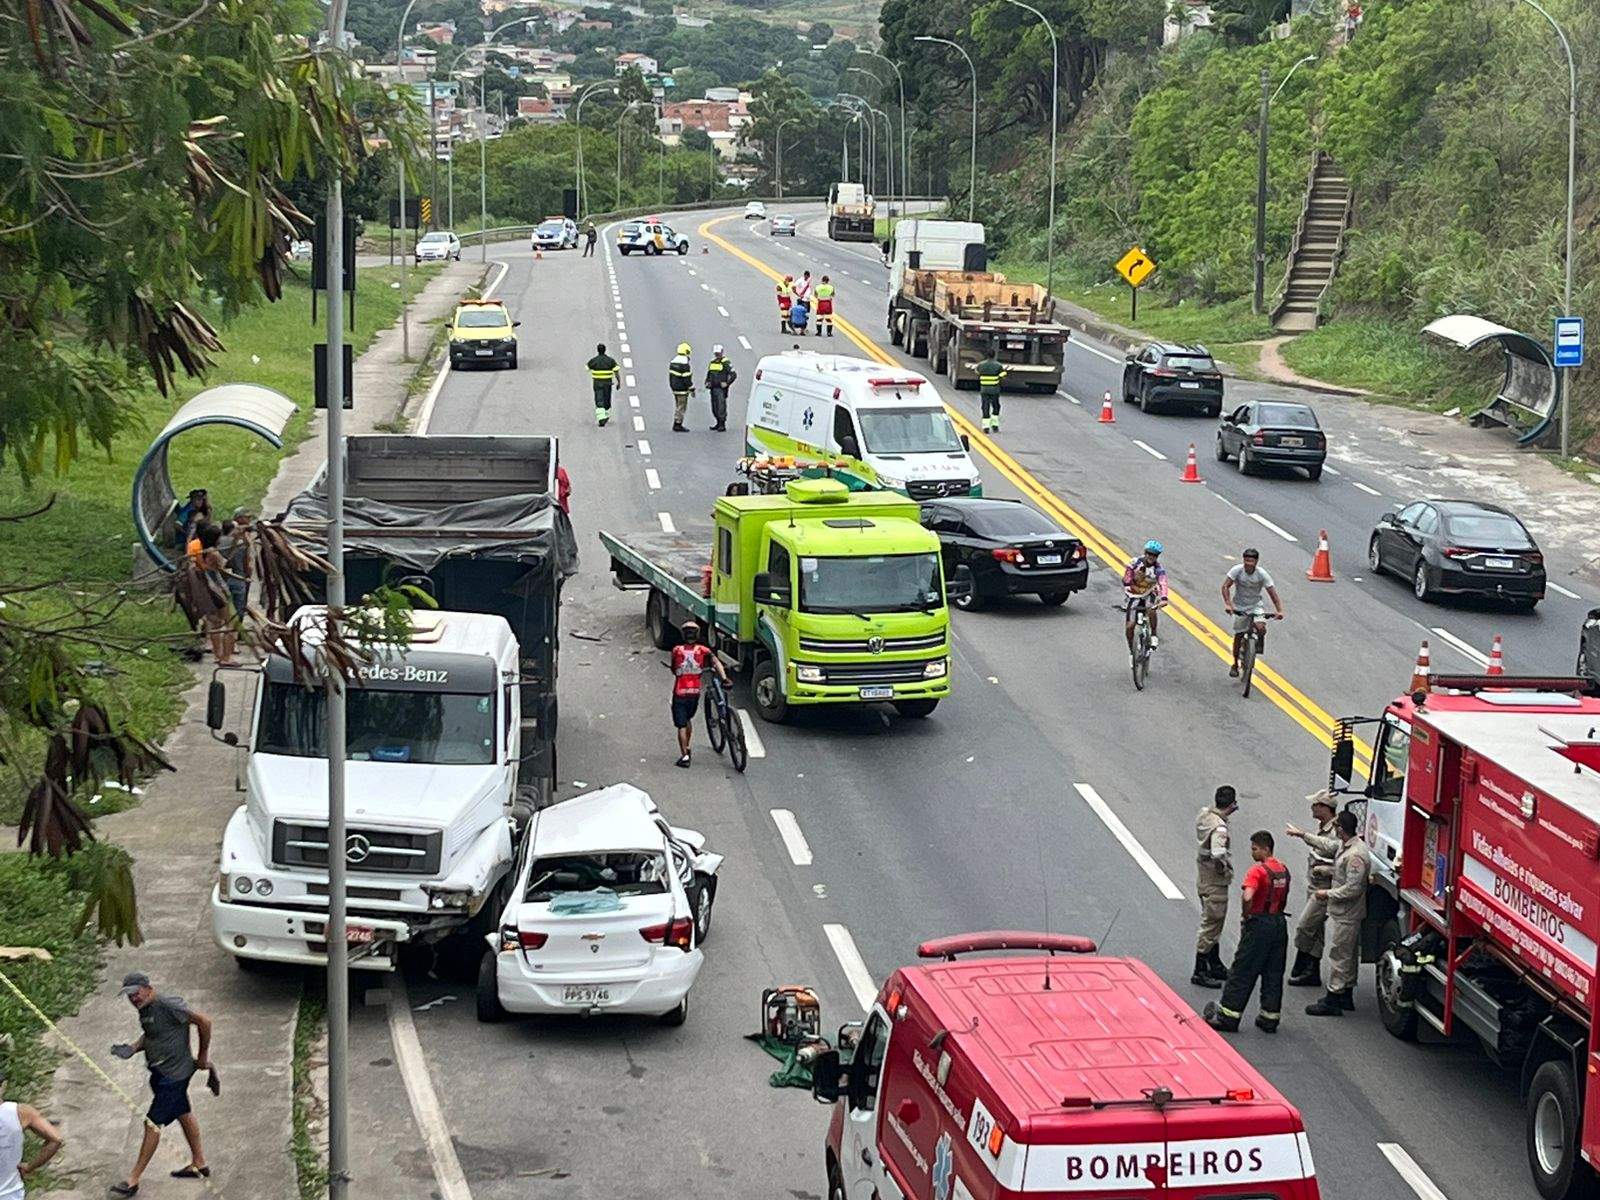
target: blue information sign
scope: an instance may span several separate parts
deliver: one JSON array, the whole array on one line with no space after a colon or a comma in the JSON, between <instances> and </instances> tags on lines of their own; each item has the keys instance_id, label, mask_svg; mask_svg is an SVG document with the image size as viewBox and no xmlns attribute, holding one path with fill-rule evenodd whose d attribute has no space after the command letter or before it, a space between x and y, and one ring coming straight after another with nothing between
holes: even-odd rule
<instances>
[{"instance_id":1,"label":"blue information sign","mask_svg":"<svg viewBox=\"0 0 1600 1200\"><path fill-rule=\"evenodd\" d=\"M1558 317L1556 321L1554 345L1555 344L1554 365L1559 368L1575 368L1583 366L1584 356L1584 319L1579 317Z\"/></svg>"}]
</instances>

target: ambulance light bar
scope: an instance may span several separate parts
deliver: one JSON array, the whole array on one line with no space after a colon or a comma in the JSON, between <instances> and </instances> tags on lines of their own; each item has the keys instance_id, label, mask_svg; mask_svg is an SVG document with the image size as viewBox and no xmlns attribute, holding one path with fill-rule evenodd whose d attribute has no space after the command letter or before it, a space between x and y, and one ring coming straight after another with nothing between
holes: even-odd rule
<instances>
[{"instance_id":1,"label":"ambulance light bar","mask_svg":"<svg viewBox=\"0 0 1600 1200\"><path fill-rule=\"evenodd\" d=\"M978 932L929 940L919 945L917 951L919 958L941 958L952 962L958 955L1000 950L1028 950L1058 953L1092 954L1097 952L1097 944L1091 939L1076 935L1063 935L1033 932L1001 930Z\"/></svg>"},{"instance_id":2,"label":"ambulance light bar","mask_svg":"<svg viewBox=\"0 0 1600 1200\"><path fill-rule=\"evenodd\" d=\"M872 388L883 388L888 387L920 389L924 381L919 378L872 377L867 381Z\"/></svg>"}]
</instances>

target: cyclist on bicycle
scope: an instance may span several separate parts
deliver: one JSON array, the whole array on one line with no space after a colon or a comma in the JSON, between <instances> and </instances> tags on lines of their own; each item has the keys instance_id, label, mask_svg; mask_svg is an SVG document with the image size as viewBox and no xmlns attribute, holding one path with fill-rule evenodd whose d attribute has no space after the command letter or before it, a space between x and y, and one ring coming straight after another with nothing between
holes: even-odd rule
<instances>
[{"instance_id":1,"label":"cyclist on bicycle","mask_svg":"<svg viewBox=\"0 0 1600 1200\"><path fill-rule=\"evenodd\" d=\"M703 672L711 669L725 686L729 686L729 677L713 649L699 642L700 628L698 621L690 617L680 626L681 643L672 649L671 667L674 678L671 707L680 753L675 765L682 768L690 767L690 745L693 729L693 721L700 702Z\"/></svg>"},{"instance_id":2,"label":"cyclist on bicycle","mask_svg":"<svg viewBox=\"0 0 1600 1200\"><path fill-rule=\"evenodd\" d=\"M1245 636L1257 626L1258 650L1264 649L1265 634L1263 592L1271 599L1279 619L1284 616L1284 609L1273 579L1265 569L1259 567L1259 551L1255 548L1246 548L1241 555L1241 562L1227 572L1222 583L1222 596L1226 612L1233 616L1233 649L1230 677L1237 678L1240 674L1240 656Z\"/></svg>"},{"instance_id":3,"label":"cyclist on bicycle","mask_svg":"<svg viewBox=\"0 0 1600 1200\"><path fill-rule=\"evenodd\" d=\"M1126 596L1125 613L1125 631L1131 655L1133 651L1136 606L1143 607L1147 613L1151 633L1150 644L1152 650L1158 647L1157 626L1157 610L1168 603L1168 586L1167 573L1158 560L1164 548L1160 541L1150 540L1145 543L1142 554L1131 561L1124 570L1123 581Z\"/></svg>"}]
</instances>

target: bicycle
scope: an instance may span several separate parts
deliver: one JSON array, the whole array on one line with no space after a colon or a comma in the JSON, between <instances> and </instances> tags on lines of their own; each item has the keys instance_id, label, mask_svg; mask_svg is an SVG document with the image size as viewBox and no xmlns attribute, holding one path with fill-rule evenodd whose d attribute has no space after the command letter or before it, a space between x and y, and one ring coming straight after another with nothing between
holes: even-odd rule
<instances>
[{"instance_id":1,"label":"bicycle","mask_svg":"<svg viewBox=\"0 0 1600 1200\"><path fill-rule=\"evenodd\" d=\"M1242 698L1249 698L1256 660L1259 654L1264 651L1265 621L1272 619L1281 619L1282 613L1268 613L1258 607L1249 614L1254 618L1251 628L1241 642L1239 658L1239 684ZM1239 615L1238 610L1228 608L1229 615Z\"/></svg>"},{"instance_id":2,"label":"bicycle","mask_svg":"<svg viewBox=\"0 0 1600 1200\"><path fill-rule=\"evenodd\" d=\"M1125 593L1126 599L1124 605L1114 605L1113 609L1126 615L1130 601L1139 601L1134 607L1133 622L1134 626L1132 647L1130 653L1130 664L1135 688L1142 691L1148 678L1150 662L1153 653L1152 634L1148 614L1151 605L1145 596L1132 593Z\"/></svg>"},{"instance_id":3,"label":"bicycle","mask_svg":"<svg viewBox=\"0 0 1600 1200\"><path fill-rule=\"evenodd\" d=\"M737 772L744 773L748 762L748 752L742 720L731 704L725 685L713 672L709 677L704 694L704 714L708 738L714 751L720 755L726 747L731 764Z\"/></svg>"}]
</instances>

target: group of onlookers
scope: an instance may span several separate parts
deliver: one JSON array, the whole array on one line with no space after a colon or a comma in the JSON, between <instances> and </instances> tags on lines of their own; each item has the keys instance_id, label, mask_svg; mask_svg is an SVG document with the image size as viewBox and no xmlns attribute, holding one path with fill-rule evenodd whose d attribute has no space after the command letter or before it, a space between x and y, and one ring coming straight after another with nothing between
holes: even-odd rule
<instances>
[{"instance_id":1,"label":"group of onlookers","mask_svg":"<svg viewBox=\"0 0 1600 1200\"><path fill-rule=\"evenodd\" d=\"M249 594L254 572L254 554L250 535L255 515L246 508L237 508L230 518L218 523L214 520L210 499L206 489L194 489L174 511L175 534L185 553L178 583L181 604L209 640L215 660L219 665L234 665L239 632L247 618Z\"/></svg>"}]
</instances>

